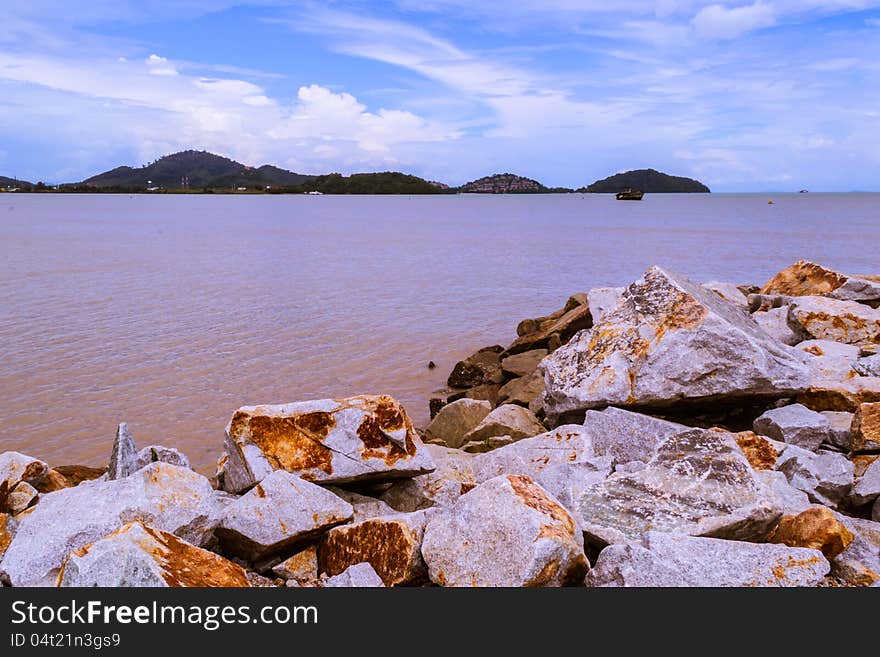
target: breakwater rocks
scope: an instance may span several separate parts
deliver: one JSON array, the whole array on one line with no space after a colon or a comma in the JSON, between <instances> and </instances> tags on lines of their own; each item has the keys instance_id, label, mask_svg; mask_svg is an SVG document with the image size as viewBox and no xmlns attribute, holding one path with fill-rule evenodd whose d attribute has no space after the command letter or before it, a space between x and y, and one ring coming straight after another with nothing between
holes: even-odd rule
<instances>
[{"instance_id":1,"label":"breakwater rocks","mask_svg":"<svg viewBox=\"0 0 880 657\"><path fill-rule=\"evenodd\" d=\"M880 586L880 277L832 271L814 263L798 262L760 286L696 282L656 266L626 288L598 288L573 295L557 313L521 321L513 344L486 347L454 366L446 389L431 400L432 422L417 430L400 404L386 395L241 407L231 415L216 473L211 479L192 471L184 454L158 444L140 449L127 425L119 425L106 469L52 465L13 450L0 454L0 582L16 586Z\"/></svg>"}]
</instances>

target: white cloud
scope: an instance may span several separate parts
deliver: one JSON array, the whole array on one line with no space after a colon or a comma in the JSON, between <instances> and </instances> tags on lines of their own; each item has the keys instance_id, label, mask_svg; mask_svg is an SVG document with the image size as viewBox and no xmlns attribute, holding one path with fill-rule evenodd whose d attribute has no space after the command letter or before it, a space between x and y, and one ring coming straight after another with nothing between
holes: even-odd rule
<instances>
[{"instance_id":1,"label":"white cloud","mask_svg":"<svg viewBox=\"0 0 880 657\"><path fill-rule=\"evenodd\" d=\"M730 8L716 3L700 10L693 19L692 23L698 35L703 38L726 39L733 39L753 31L774 25L776 21L776 13L773 6L760 0L754 4Z\"/></svg>"},{"instance_id":2,"label":"white cloud","mask_svg":"<svg viewBox=\"0 0 880 657\"><path fill-rule=\"evenodd\" d=\"M174 76L178 75L178 72L174 66L165 58L152 53L146 60L145 60L148 68L149 74L160 76Z\"/></svg>"}]
</instances>

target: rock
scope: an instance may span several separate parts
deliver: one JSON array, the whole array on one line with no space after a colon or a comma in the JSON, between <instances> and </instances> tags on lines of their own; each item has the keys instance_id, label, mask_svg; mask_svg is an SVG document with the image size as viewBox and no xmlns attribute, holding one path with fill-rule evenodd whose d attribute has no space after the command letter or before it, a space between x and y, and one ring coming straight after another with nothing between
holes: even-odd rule
<instances>
[{"instance_id":1,"label":"rock","mask_svg":"<svg viewBox=\"0 0 880 657\"><path fill-rule=\"evenodd\" d=\"M861 347L875 346L880 344L880 311L855 301L842 301L821 297L812 296L795 299L788 307L788 322L790 327L805 339L820 339L855 345Z\"/></svg>"},{"instance_id":2,"label":"rock","mask_svg":"<svg viewBox=\"0 0 880 657\"><path fill-rule=\"evenodd\" d=\"M851 277L810 262L801 260L778 273L765 284L761 291L764 294L782 294L792 296L806 296L815 295L826 296L838 299L858 301L871 301L880 300L880 284L863 278Z\"/></svg>"},{"instance_id":3,"label":"rock","mask_svg":"<svg viewBox=\"0 0 880 657\"><path fill-rule=\"evenodd\" d=\"M432 581L442 586L544 586L581 585L589 566L583 551L583 537L573 518L557 501L528 477L519 475L503 475L489 480L462 496L453 506L438 513L430 519L425 530L422 551Z\"/></svg>"},{"instance_id":4,"label":"rock","mask_svg":"<svg viewBox=\"0 0 880 657\"><path fill-rule=\"evenodd\" d=\"M177 449L158 445L151 445L140 450L135 457L134 466L136 470L145 467L151 463L156 462L162 462L186 468L191 468L190 462L186 456Z\"/></svg>"},{"instance_id":5,"label":"rock","mask_svg":"<svg viewBox=\"0 0 880 657\"><path fill-rule=\"evenodd\" d=\"M38 505L24 514L13 539L0 565L0 569L7 571L15 586L41 586L53 584L63 559L74 550L101 539L127 522L137 520L163 531L169 531L192 543L203 546L211 537L219 516L219 510L214 491L205 477L190 470L162 463L155 463L123 479L88 482L43 496Z\"/></svg>"},{"instance_id":6,"label":"rock","mask_svg":"<svg viewBox=\"0 0 880 657\"><path fill-rule=\"evenodd\" d=\"M738 446L745 456L752 468L756 470L770 470L774 469L779 453L769 441L753 432L748 431L745 431L734 434L735 439Z\"/></svg>"},{"instance_id":7,"label":"rock","mask_svg":"<svg viewBox=\"0 0 880 657\"><path fill-rule=\"evenodd\" d=\"M788 324L788 307L778 307L762 312L755 312L751 317L766 334L784 344L792 346L798 344L802 338L799 334L795 333Z\"/></svg>"},{"instance_id":8,"label":"rock","mask_svg":"<svg viewBox=\"0 0 880 657\"><path fill-rule=\"evenodd\" d=\"M393 514L396 510L380 499L333 486L325 486L326 490L331 492L349 504L353 510L353 515L352 520L355 522L370 518Z\"/></svg>"},{"instance_id":9,"label":"rock","mask_svg":"<svg viewBox=\"0 0 880 657\"><path fill-rule=\"evenodd\" d=\"M828 419L819 413L811 410L800 404L794 404L770 410L758 417L753 424L754 431L759 434L813 451L830 438L830 425Z\"/></svg>"},{"instance_id":10,"label":"rock","mask_svg":"<svg viewBox=\"0 0 880 657\"><path fill-rule=\"evenodd\" d=\"M448 378L447 385L454 388L469 388L486 383L502 383L504 379L501 367L501 360L499 354L493 351L482 350L457 363Z\"/></svg>"},{"instance_id":11,"label":"rock","mask_svg":"<svg viewBox=\"0 0 880 657\"><path fill-rule=\"evenodd\" d=\"M841 411L822 411L821 414L829 421L829 442L834 445L848 451L852 449L852 438L851 427L854 415L853 413Z\"/></svg>"},{"instance_id":12,"label":"rock","mask_svg":"<svg viewBox=\"0 0 880 657\"><path fill-rule=\"evenodd\" d=\"M433 397L429 399L429 416L432 421L439 412L447 403L446 399Z\"/></svg>"},{"instance_id":13,"label":"rock","mask_svg":"<svg viewBox=\"0 0 880 657\"><path fill-rule=\"evenodd\" d=\"M486 453L498 448L512 444L517 441L509 435L502 436L492 436L484 440L475 440L466 442L461 448L464 452L473 454Z\"/></svg>"},{"instance_id":14,"label":"rock","mask_svg":"<svg viewBox=\"0 0 880 657\"><path fill-rule=\"evenodd\" d=\"M856 377L846 381L838 382L824 381L815 385L811 385L807 390L798 395L797 401L813 410L820 411L826 410L855 412L861 403L870 402L880 402L880 377Z\"/></svg>"},{"instance_id":15,"label":"rock","mask_svg":"<svg viewBox=\"0 0 880 657\"><path fill-rule=\"evenodd\" d=\"M509 436L513 441L544 433L546 429L529 410L520 406L509 404L504 404L491 412L473 429L463 437L463 443L472 442L485 442L492 437Z\"/></svg>"},{"instance_id":16,"label":"rock","mask_svg":"<svg viewBox=\"0 0 880 657\"><path fill-rule=\"evenodd\" d=\"M615 465L634 461L648 462L655 454L658 446L671 437L689 428L683 425L615 407L609 407L601 411L587 411L583 423L592 436L593 448L597 454L611 456Z\"/></svg>"},{"instance_id":17,"label":"rock","mask_svg":"<svg viewBox=\"0 0 880 657\"><path fill-rule=\"evenodd\" d=\"M288 552L294 546L318 535L326 529L351 519L353 515L352 506L331 492L282 470L277 470L264 479L251 490L226 507L215 532L225 552L253 561Z\"/></svg>"},{"instance_id":18,"label":"rock","mask_svg":"<svg viewBox=\"0 0 880 657\"><path fill-rule=\"evenodd\" d=\"M501 475L524 475L531 479L568 509L574 508L574 503L584 489L609 475L612 468L612 457L597 455L594 450L594 440L592 432L580 425L563 425L555 430L522 440L478 456L471 461L474 482L479 484Z\"/></svg>"},{"instance_id":19,"label":"rock","mask_svg":"<svg viewBox=\"0 0 880 657\"><path fill-rule=\"evenodd\" d=\"M853 586L870 586L880 582L880 523L871 521L843 516L839 516L838 520L842 521L853 534L854 539L849 546L832 561L832 575Z\"/></svg>"},{"instance_id":20,"label":"rock","mask_svg":"<svg viewBox=\"0 0 880 657\"><path fill-rule=\"evenodd\" d=\"M842 552L852 543L854 536L850 530L838 520L830 510L824 507L812 507L796 515L786 515L781 518L778 526L768 538L768 542L784 544L793 547L801 547L820 550L829 561Z\"/></svg>"},{"instance_id":21,"label":"rock","mask_svg":"<svg viewBox=\"0 0 880 657\"><path fill-rule=\"evenodd\" d=\"M427 578L426 568L421 554L422 540L428 516L426 510L408 514L399 514L371 519L334 528L325 534L318 545L318 566L320 572L332 576L338 575L357 563L368 562L379 576L386 587L422 584Z\"/></svg>"},{"instance_id":22,"label":"rock","mask_svg":"<svg viewBox=\"0 0 880 657\"><path fill-rule=\"evenodd\" d=\"M854 468L854 477L857 482L864 474L872 463L880 457L880 454L850 454L848 458L852 461Z\"/></svg>"},{"instance_id":23,"label":"rock","mask_svg":"<svg viewBox=\"0 0 880 657\"><path fill-rule=\"evenodd\" d=\"M834 508L845 499L852 488L854 476L852 463L842 454L824 451L814 453L791 444L779 458L776 469L784 473L792 486L805 492L813 502Z\"/></svg>"},{"instance_id":24,"label":"rock","mask_svg":"<svg viewBox=\"0 0 880 657\"><path fill-rule=\"evenodd\" d=\"M68 465L64 466L58 466L53 469L64 476L70 486L76 486L83 482L98 479L108 472L107 468L97 468L81 465Z\"/></svg>"},{"instance_id":25,"label":"rock","mask_svg":"<svg viewBox=\"0 0 880 657\"><path fill-rule=\"evenodd\" d=\"M755 477L755 473L738 447L733 435L721 430L690 429L663 441L645 468L634 472L614 473L605 480L587 488L578 501L577 514L588 537L597 544L639 540L644 533L651 530L743 540L763 540L782 514L774 495Z\"/></svg>"},{"instance_id":26,"label":"rock","mask_svg":"<svg viewBox=\"0 0 880 657\"><path fill-rule=\"evenodd\" d=\"M1 561L8 547L12 540L14 522L9 514L0 512L0 559Z\"/></svg>"},{"instance_id":27,"label":"rock","mask_svg":"<svg viewBox=\"0 0 880 657\"><path fill-rule=\"evenodd\" d=\"M597 323L605 314L616 307L620 300L626 288L622 287L603 287L601 288L592 288L588 293L588 301L593 323Z\"/></svg>"},{"instance_id":28,"label":"rock","mask_svg":"<svg viewBox=\"0 0 880 657\"><path fill-rule=\"evenodd\" d=\"M859 358L854 366L854 369L859 375L867 377L880 377L880 354Z\"/></svg>"},{"instance_id":29,"label":"rock","mask_svg":"<svg viewBox=\"0 0 880 657\"><path fill-rule=\"evenodd\" d=\"M503 373L510 377L519 377L528 375L535 371L540 362L549 352L545 349L535 349L529 351L521 352L504 357L501 361L501 365Z\"/></svg>"},{"instance_id":30,"label":"rock","mask_svg":"<svg viewBox=\"0 0 880 657\"><path fill-rule=\"evenodd\" d=\"M118 425L116 437L114 443L108 468L108 479L113 480L120 479L129 475L138 469L136 463L138 455L134 440L127 424L123 422Z\"/></svg>"},{"instance_id":31,"label":"rock","mask_svg":"<svg viewBox=\"0 0 880 657\"><path fill-rule=\"evenodd\" d=\"M14 515L20 513L26 509L37 500L39 494L35 487L25 481L20 481L9 494L7 504L7 510Z\"/></svg>"},{"instance_id":32,"label":"rock","mask_svg":"<svg viewBox=\"0 0 880 657\"><path fill-rule=\"evenodd\" d=\"M318 580L318 571L317 550L315 545L312 545L286 559L272 568L272 573L281 578L287 580L294 580L301 585L312 583Z\"/></svg>"},{"instance_id":33,"label":"rock","mask_svg":"<svg viewBox=\"0 0 880 657\"><path fill-rule=\"evenodd\" d=\"M50 469L45 476L35 487L39 493L48 493L70 487L71 485L66 478L61 473L54 469Z\"/></svg>"},{"instance_id":34,"label":"rock","mask_svg":"<svg viewBox=\"0 0 880 657\"><path fill-rule=\"evenodd\" d=\"M228 458L223 479L225 490L235 493L244 491L279 469L294 473L307 480L325 483L342 483L358 481L380 481L423 474L432 470L434 466L403 407L389 396L363 396L340 400L321 400L278 405L243 407L236 411L227 427L225 445Z\"/></svg>"},{"instance_id":35,"label":"rock","mask_svg":"<svg viewBox=\"0 0 880 657\"><path fill-rule=\"evenodd\" d=\"M544 392L544 379L542 374L538 370L520 378L513 379L500 388L498 395L498 399L500 403L515 404L530 408L533 402L540 402Z\"/></svg>"},{"instance_id":36,"label":"rock","mask_svg":"<svg viewBox=\"0 0 880 657\"><path fill-rule=\"evenodd\" d=\"M760 470L755 472L755 477L771 491L784 514L796 515L813 506L807 494L791 485L784 473L773 470Z\"/></svg>"},{"instance_id":37,"label":"rock","mask_svg":"<svg viewBox=\"0 0 880 657\"><path fill-rule=\"evenodd\" d=\"M809 356L806 362L813 371L813 379L818 382L829 379L840 381L846 380L856 375L854 368L858 358L860 350L857 346L839 343L827 340L808 340L797 344L796 348Z\"/></svg>"},{"instance_id":38,"label":"rock","mask_svg":"<svg viewBox=\"0 0 880 657\"><path fill-rule=\"evenodd\" d=\"M880 459L876 459L870 464L852 489L851 494L851 499L854 504L858 506L868 504L880 496Z\"/></svg>"},{"instance_id":39,"label":"rock","mask_svg":"<svg viewBox=\"0 0 880 657\"><path fill-rule=\"evenodd\" d=\"M669 405L680 401L701 402L759 397L779 397L805 389L808 379L808 369L788 348L769 338L753 321L716 295L677 275L653 266L625 292L619 305L603 317L589 333L581 333L542 362L547 390L544 401L548 418L554 425L570 414L578 415L587 409L609 405Z\"/></svg>"},{"instance_id":40,"label":"rock","mask_svg":"<svg viewBox=\"0 0 880 657\"><path fill-rule=\"evenodd\" d=\"M383 581L369 563L360 563L351 566L341 573L335 576L328 578L324 583L324 588L373 588L384 587Z\"/></svg>"},{"instance_id":41,"label":"rock","mask_svg":"<svg viewBox=\"0 0 880 657\"><path fill-rule=\"evenodd\" d=\"M439 441L450 447L460 447L466 434L475 428L492 410L492 406L488 401L484 401L464 398L453 402L443 407L425 430L426 439L430 441Z\"/></svg>"},{"instance_id":42,"label":"rock","mask_svg":"<svg viewBox=\"0 0 880 657\"><path fill-rule=\"evenodd\" d=\"M880 401L861 403L854 414L851 427L851 446L854 451L871 450L880 450Z\"/></svg>"},{"instance_id":43,"label":"rock","mask_svg":"<svg viewBox=\"0 0 880 657\"><path fill-rule=\"evenodd\" d=\"M645 535L643 545L633 544L612 545L602 550L593 569L586 578L587 586L668 587L773 587L816 586L830 570L830 564L818 550L769 544L762 544L652 532Z\"/></svg>"},{"instance_id":44,"label":"rock","mask_svg":"<svg viewBox=\"0 0 880 657\"><path fill-rule=\"evenodd\" d=\"M736 285L729 283L714 281L702 283L702 287L713 292L726 301L744 310L748 311L749 303L747 297L739 289Z\"/></svg>"},{"instance_id":45,"label":"rock","mask_svg":"<svg viewBox=\"0 0 880 657\"><path fill-rule=\"evenodd\" d=\"M475 485L473 466L474 456L456 449L427 445L436 466L435 472L396 482L381 495L381 499L399 512L412 512L436 506L450 506L462 495L472 489Z\"/></svg>"},{"instance_id":46,"label":"rock","mask_svg":"<svg viewBox=\"0 0 880 657\"><path fill-rule=\"evenodd\" d=\"M875 502L872 508L871 519L876 522L880 522L880 497Z\"/></svg>"},{"instance_id":47,"label":"rock","mask_svg":"<svg viewBox=\"0 0 880 657\"><path fill-rule=\"evenodd\" d=\"M447 400L448 404L461 399L472 399L480 401L488 401L493 408L498 404L499 400L500 384L482 384L469 389L457 392L448 396Z\"/></svg>"},{"instance_id":48,"label":"rock","mask_svg":"<svg viewBox=\"0 0 880 657\"><path fill-rule=\"evenodd\" d=\"M589 305L578 305L550 323L536 331L518 337L507 349L508 354L515 354L536 349L547 349L552 352L554 335L559 344L567 343L578 331L590 328L593 323Z\"/></svg>"},{"instance_id":49,"label":"rock","mask_svg":"<svg viewBox=\"0 0 880 657\"><path fill-rule=\"evenodd\" d=\"M14 451L0 452L0 501L21 482L25 482L34 486L39 484L50 470L46 463L38 459ZM2 503L0 503L0 511L2 511Z\"/></svg>"},{"instance_id":50,"label":"rock","mask_svg":"<svg viewBox=\"0 0 880 657\"><path fill-rule=\"evenodd\" d=\"M216 554L199 548L170 533L134 521L126 524L102 539L76 549L65 559L58 577L58 586L65 587L246 587L250 586L244 569Z\"/></svg>"}]
</instances>

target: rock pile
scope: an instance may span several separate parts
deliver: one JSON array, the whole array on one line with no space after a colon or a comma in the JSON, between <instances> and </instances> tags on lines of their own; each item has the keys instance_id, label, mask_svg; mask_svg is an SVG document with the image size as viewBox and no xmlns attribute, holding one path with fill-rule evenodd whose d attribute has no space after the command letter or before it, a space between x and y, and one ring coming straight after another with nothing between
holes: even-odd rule
<instances>
[{"instance_id":1,"label":"rock pile","mask_svg":"<svg viewBox=\"0 0 880 657\"><path fill-rule=\"evenodd\" d=\"M211 480L191 470L184 454L157 444L138 450L128 425L119 425L107 469L58 466L12 451L0 454L0 581L16 586L233 586L341 587L422 586L880 586L880 285L876 277L849 275L802 261L780 272L762 287L713 282L701 285L656 266L627 288L599 288L573 295L557 313L520 322L513 344L483 348L454 366L443 396L431 400L432 422L416 430L400 403L384 395L241 407L230 418L216 475Z\"/></svg>"}]
</instances>

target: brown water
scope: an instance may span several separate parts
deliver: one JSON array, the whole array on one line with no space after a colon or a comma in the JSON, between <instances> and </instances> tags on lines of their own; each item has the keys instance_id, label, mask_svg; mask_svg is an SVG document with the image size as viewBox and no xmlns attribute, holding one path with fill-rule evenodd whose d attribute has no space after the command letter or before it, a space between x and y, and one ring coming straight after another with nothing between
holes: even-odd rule
<instances>
[{"instance_id":1,"label":"brown water","mask_svg":"<svg viewBox=\"0 0 880 657\"><path fill-rule=\"evenodd\" d=\"M595 286L627 284L656 262L696 278L756 283L801 257L851 272L879 271L880 194L775 195L771 206L766 195L648 195L642 203L618 202L607 196L312 197L308 196L88 196L5 194L0 199L0 449L17 449L59 465L77 462L98 465L107 462L117 422L129 421L138 444L160 443L180 447L202 471L210 471L221 450L224 426L237 406L386 392L401 400L419 425L427 422L427 400L459 358L486 344L511 342L519 319L554 311L571 293Z\"/></svg>"}]
</instances>

